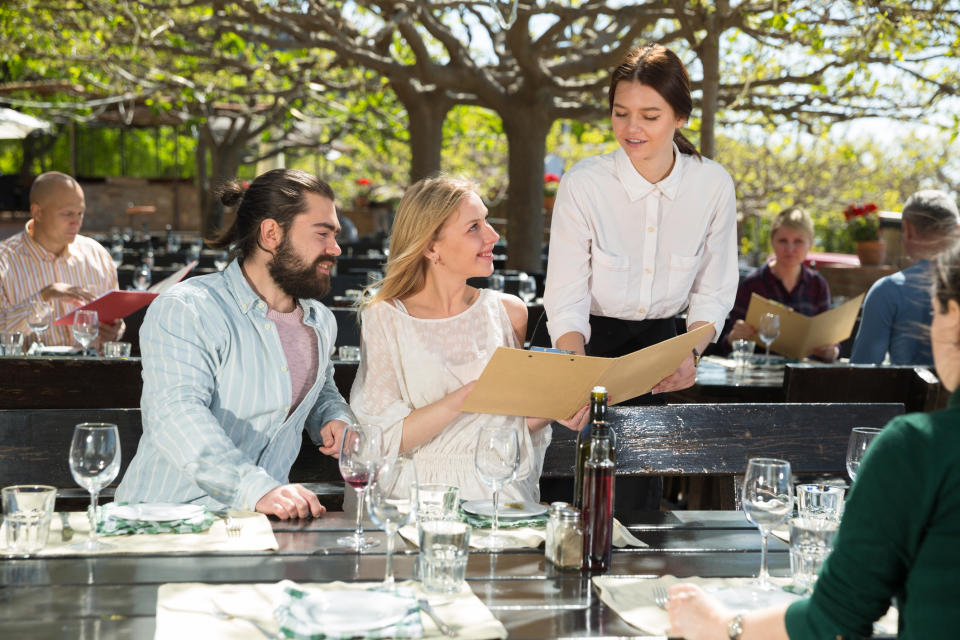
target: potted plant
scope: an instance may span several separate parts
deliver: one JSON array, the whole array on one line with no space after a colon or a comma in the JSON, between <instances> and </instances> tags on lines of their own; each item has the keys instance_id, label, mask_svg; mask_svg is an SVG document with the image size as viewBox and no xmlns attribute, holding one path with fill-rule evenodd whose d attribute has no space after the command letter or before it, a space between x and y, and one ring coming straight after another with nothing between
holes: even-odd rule
<instances>
[{"instance_id":1,"label":"potted plant","mask_svg":"<svg viewBox=\"0 0 960 640\"><path fill-rule=\"evenodd\" d=\"M558 175L550 172L544 173L543 202L543 207L548 211L552 211L560 179Z\"/></svg>"},{"instance_id":2,"label":"potted plant","mask_svg":"<svg viewBox=\"0 0 960 640\"><path fill-rule=\"evenodd\" d=\"M885 243L879 236L879 219L877 206L871 202L861 205L850 204L843 211L846 222L847 232L856 245L856 251L862 265L880 265L884 263L885 257Z\"/></svg>"},{"instance_id":3,"label":"potted plant","mask_svg":"<svg viewBox=\"0 0 960 640\"><path fill-rule=\"evenodd\" d=\"M370 197L372 190L372 181L368 178L362 177L355 180L358 190L355 196L354 205L356 209L364 209L370 206Z\"/></svg>"}]
</instances>

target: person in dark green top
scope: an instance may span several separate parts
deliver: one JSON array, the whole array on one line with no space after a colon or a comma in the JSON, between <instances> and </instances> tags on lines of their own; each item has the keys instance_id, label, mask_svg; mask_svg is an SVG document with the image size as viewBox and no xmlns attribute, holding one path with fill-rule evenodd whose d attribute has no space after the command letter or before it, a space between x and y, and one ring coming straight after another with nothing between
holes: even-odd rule
<instances>
[{"instance_id":1,"label":"person in dark green top","mask_svg":"<svg viewBox=\"0 0 960 640\"><path fill-rule=\"evenodd\" d=\"M960 391L956 390L960 382L960 244L939 255L934 266L933 317L930 333L934 362L942 384L952 392L946 409L927 414L913 413L891 420L869 447L849 496L832 554L826 559L811 597L789 605L736 615L691 583L672 586L667 607L672 625L671 634L690 640L802 640L870 637L873 622L883 615L895 596L899 612L898 639L949 639L960 635Z\"/></svg>"}]
</instances>

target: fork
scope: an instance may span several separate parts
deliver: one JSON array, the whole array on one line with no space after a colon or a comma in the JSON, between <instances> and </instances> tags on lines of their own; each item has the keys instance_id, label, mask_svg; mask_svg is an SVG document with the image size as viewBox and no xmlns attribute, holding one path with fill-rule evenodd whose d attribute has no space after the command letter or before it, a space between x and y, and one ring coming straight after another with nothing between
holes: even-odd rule
<instances>
[{"instance_id":1,"label":"fork","mask_svg":"<svg viewBox=\"0 0 960 640\"><path fill-rule=\"evenodd\" d=\"M656 605L662 609L666 609L666 605L669 599L668 593L665 587L657 585L653 587L653 598Z\"/></svg>"},{"instance_id":2,"label":"fork","mask_svg":"<svg viewBox=\"0 0 960 640\"><path fill-rule=\"evenodd\" d=\"M422 611L430 617L436 625L441 633L448 637L454 637L458 634L454 629L440 619L426 598L420 598L418 601L418 605Z\"/></svg>"},{"instance_id":3,"label":"fork","mask_svg":"<svg viewBox=\"0 0 960 640\"><path fill-rule=\"evenodd\" d=\"M243 524L236 520L228 513L226 516L226 530L228 537L240 537L242 529Z\"/></svg>"},{"instance_id":4,"label":"fork","mask_svg":"<svg viewBox=\"0 0 960 640\"><path fill-rule=\"evenodd\" d=\"M74 535L74 531L71 526L69 520L69 513L65 511L61 511L59 514L62 523L61 534L61 540L64 542L70 541Z\"/></svg>"}]
</instances>

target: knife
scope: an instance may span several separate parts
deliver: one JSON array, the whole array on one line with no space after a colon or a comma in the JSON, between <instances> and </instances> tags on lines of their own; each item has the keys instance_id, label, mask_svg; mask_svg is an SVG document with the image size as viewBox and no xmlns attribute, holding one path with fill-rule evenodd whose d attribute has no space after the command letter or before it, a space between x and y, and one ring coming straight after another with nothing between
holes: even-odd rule
<instances>
[{"instance_id":1,"label":"knife","mask_svg":"<svg viewBox=\"0 0 960 640\"><path fill-rule=\"evenodd\" d=\"M61 512L59 513L62 525L61 536L62 541L66 542L71 540L74 534L74 531L69 522L69 512Z\"/></svg>"}]
</instances>

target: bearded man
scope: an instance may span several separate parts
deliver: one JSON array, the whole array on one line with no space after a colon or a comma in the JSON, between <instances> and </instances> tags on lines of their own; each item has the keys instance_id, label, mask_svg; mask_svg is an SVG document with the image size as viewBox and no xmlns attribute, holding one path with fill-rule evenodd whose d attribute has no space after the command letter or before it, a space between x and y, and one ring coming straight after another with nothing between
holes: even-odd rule
<instances>
[{"instance_id":1,"label":"bearded man","mask_svg":"<svg viewBox=\"0 0 960 640\"><path fill-rule=\"evenodd\" d=\"M304 427L323 454L337 456L344 427L355 418L335 385L331 357L336 339L336 319L319 301L330 289L330 271L341 251L335 239L339 229L331 187L315 176L299 170L279 169L262 174L244 190L240 183L230 183L220 191L223 205L236 207L236 221L211 246L230 249L234 259L222 273L194 277L175 286L152 302L140 331L144 383L141 404L144 431L137 451L117 491L116 500L205 504L210 507L254 510L284 519L317 516L325 510L314 494L298 484L288 484L288 473L300 450Z\"/></svg>"}]
</instances>

